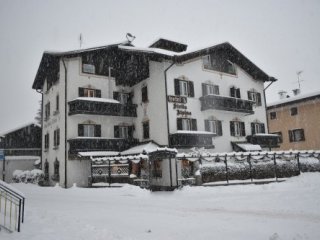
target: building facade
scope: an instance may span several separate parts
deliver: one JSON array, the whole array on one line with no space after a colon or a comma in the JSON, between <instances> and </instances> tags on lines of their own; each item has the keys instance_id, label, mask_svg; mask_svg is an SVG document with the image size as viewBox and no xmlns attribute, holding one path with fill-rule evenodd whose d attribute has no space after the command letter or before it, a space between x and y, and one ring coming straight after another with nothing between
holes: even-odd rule
<instances>
[{"instance_id":1,"label":"building facade","mask_svg":"<svg viewBox=\"0 0 320 240\"><path fill-rule=\"evenodd\" d=\"M279 150L300 150L304 149L309 150L320 148L320 140L319 136L320 132L320 91L307 94L302 94L292 97L282 99L268 105L267 109L269 128L270 132L280 135L281 138Z\"/></svg>"},{"instance_id":2,"label":"building facade","mask_svg":"<svg viewBox=\"0 0 320 240\"><path fill-rule=\"evenodd\" d=\"M74 183L87 187L91 169L91 159L79 157L85 152L117 154L134 146L152 141L160 146L168 146L185 152L194 147L210 149L210 151L226 152L241 148L239 144L247 144L259 140L262 146L266 137L267 129L264 82L277 80L265 73L242 54L229 43L225 43L197 51L186 52L187 45L160 38L148 48L136 48L130 42L89 49L60 53L44 52L33 86L38 91L42 92L43 112L42 150L43 168L51 180L68 187Z\"/></svg>"},{"instance_id":3,"label":"building facade","mask_svg":"<svg viewBox=\"0 0 320 240\"><path fill-rule=\"evenodd\" d=\"M37 123L29 123L11 130L1 134L0 149L3 149L4 153L4 160L0 162L0 167L1 179L7 182L12 182L13 172L16 170L31 170L40 165L41 149L41 137L42 133L41 128Z\"/></svg>"}]
</instances>

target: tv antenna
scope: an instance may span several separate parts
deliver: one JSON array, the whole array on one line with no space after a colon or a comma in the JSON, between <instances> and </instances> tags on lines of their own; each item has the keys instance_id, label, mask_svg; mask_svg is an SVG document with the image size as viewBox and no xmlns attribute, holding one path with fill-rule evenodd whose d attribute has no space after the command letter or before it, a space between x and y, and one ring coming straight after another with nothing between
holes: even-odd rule
<instances>
[{"instance_id":1,"label":"tv antenna","mask_svg":"<svg viewBox=\"0 0 320 240\"><path fill-rule=\"evenodd\" d=\"M303 72L303 70L301 70L296 73L297 75L297 81L299 88L300 90L301 88L301 82L305 81L301 79L300 76Z\"/></svg>"},{"instance_id":2,"label":"tv antenna","mask_svg":"<svg viewBox=\"0 0 320 240\"><path fill-rule=\"evenodd\" d=\"M83 42L83 38L82 33L80 33L79 38L80 49L81 49Z\"/></svg>"}]
</instances>

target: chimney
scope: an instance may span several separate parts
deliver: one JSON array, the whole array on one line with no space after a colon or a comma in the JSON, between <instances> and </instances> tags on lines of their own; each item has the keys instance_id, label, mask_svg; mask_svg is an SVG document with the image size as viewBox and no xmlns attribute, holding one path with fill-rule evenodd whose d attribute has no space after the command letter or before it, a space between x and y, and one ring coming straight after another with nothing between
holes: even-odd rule
<instances>
[{"instance_id":1,"label":"chimney","mask_svg":"<svg viewBox=\"0 0 320 240\"><path fill-rule=\"evenodd\" d=\"M287 92L283 90L281 90L278 92L280 99L285 99L287 96Z\"/></svg>"},{"instance_id":2,"label":"chimney","mask_svg":"<svg viewBox=\"0 0 320 240\"><path fill-rule=\"evenodd\" d=\"M294 95L295 96L296 96L300 94L301 93L300 89L294 89L292 90Z\"/></svg>"}]
</instances>

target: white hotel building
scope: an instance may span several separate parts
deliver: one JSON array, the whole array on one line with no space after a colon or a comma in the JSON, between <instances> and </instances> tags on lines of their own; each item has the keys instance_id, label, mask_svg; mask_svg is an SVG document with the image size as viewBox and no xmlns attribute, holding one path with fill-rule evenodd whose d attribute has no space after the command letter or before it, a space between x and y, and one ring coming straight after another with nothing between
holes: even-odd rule
<instances>
[{"instance_id":1,"label":"white hotel building","mask_svg":"<svg viewBox=\"0 0 320 240\"><path fill-rule=\"evenodd\" d=\"M159 146L168 146L185 152L194 147L208 149L215 152L243 151L255 149L250 143L259 143L262 147L271 147L267 135L261 134L267 132L267 124L264 87L264 82L273 82L277 80L265 73L229 43L224 43L196 51L187 52L187 45L164 39L160 39L147 48L136 48L130 42L67 52L44 52L33 86L35 90L42 93L43 116L42 133L42 154L43 168L48 174L51 184L57 182L69 188L74 183L80 186L88 186L88 177L92 171L90 158L80 156L96 155L108 155L117 154L134 146L152 141Z\"/></svg>"}]
</instances>

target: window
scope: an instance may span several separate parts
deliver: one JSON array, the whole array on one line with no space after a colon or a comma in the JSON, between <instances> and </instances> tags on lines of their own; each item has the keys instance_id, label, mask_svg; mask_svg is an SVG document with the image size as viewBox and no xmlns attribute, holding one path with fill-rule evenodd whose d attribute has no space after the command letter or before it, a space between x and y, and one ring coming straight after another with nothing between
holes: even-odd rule
<instances>
[{"instance_id":1,"label":"window","mask_svg":"<svg viewBox=\"0 0 320 240\"><path fill-rule=\"evenodd\" d=\"M230 130L231 136L235 136L239 137L240 136L244 136L246 135L245 130L245 126L244 122L236 121L230 121Z\"/></svg>"},{"instance_id":2,"label":"window","mask_svg":"<svg viewBox=\"0 0 320 240\"><path fill-rule=\"evenodd\" d=\"M54 181L59 181L59 165L60 165L58 160L57 157L54 163L54 173L52 177L50 178Z\"/></svg>"},{"instance_id":3,"label":"window","mask_svg":"<svg viewBox=\"0 0 320 240\"><path fill-rule=\"evenodd\" d=\"M95 66L91 64L83 64L82 67L83 65L82 71L85 73L95 74Z\"/></svg>"},{"instance_id":4,"label":"window","mask_svg":"<svg viewBox=\"0 0 320 240\"><path fill-rule=\"evenodd\" d=\"M283 132L275 132L271 134L275 134L279 136L278 143L282 143L283 142L282 133Z\"/></svg>"},{"instance_id":5,"label":"window","mask_svg":"<svg viewBox=\"0 0 320 240\"><path fill-rule=\"evenodd\" d=\"M56 98L56 112L59 112L59 95L57 95Z\"/></svg>"},{"instance_id":6,"label":"window","mask_svg":"<svg viewBox=\"0 0 320 240\"><path fill-rule=\"evenodd\" d=\"M257 92L252 91L248 91L248 100L250 100L254 102L257 106L261 106L262 105L261 100L261 94Z\"/></svg>"},{"instance_id":7,"label":"window","mask_svg":"<svg viewBox=\"0 0 320 240\"><path fill-rule=\"evenodd\" d=\"M295 129L293 130L289 130L289 141L291 142L295 142L304 141L305 139L304 133L304 129Z\"/></svg>"},{"instance_id":8,"label":"window","mask_svg":"<svg viewBox=\"0 0 320 240\"><path fill-rule=\"evenodd\" d=\"M45 136L45 149L48 149L49 147L49 134L48 132Z\"/></svg>"},{"instance_id":9,"label":"window","mask_svg":"<svg viewBox=\"0 0 320 240\"><path fill-rule=\"evenodd\" d=\"M219 87L218 85L208 84L204 84L203 82L202 87L202 92L203 96L210 95L210 94L219 95Z\"/></svg>"},{"instance_id":10,"label":"window","mask_svg":"<svg viewBox=\"0 0 320 240\"><path fill-rule=\"evenodd\" d=\"M240 88L231 87L230 90L230 96L233 97L237 98L241 98L240 89Z\"/></svg>"},{"instance_id":11,"label":"window","mask_svg":"<svg viewBox=\"0 0 320 240\"><path fill-rule=\"evenodd\" d=\"M142 87L141 91L142 95L142 102L148 102L148 93L147 86L143 86L145 87Z\"/></svg>"},{"instance_id":12,"label":"window","mask_svg":"<svg viewBox=\"0 0 320 240\"><path fill-rule=\"evenodd\" d=\"M221 72L229 74L236 75L236 69L235 64L228 60L227 56L224 56L223 53L215 53L213 54L204 56L202 59L203 61L203 65L204 69L212 70Z\"/></svg>"},{"instance_id":13,"label":"window","mask_svg":"<svg viewBox=\"0 0 320 240\"><path fill-rule=\"evenodd\" d=\"M54 132L54 146L55 148L59 146L60 144L60 129L56 129Z\"/></svg>"},{"instance_id":14,"label":"window","mask_svg":"<svg viewBox=\"0 0 320 240\"><path fill-rule=\"evenodd\" d=\"M78 136L83 137L101 137L101 125L87 124L78 124Z\"/></svg>"},{"instance_id":15,"label":"window","mask_svg":"<svg viewBox=\"0 0 320 240\"><path fill-rule=\"evenodd\" d=\"M79 88L79 97L94 97L101 98L101 90L96 89L84 88Z\"/></svg>"},{"instance_id":16,"label":"window","mask_svg":"<svg viewBox=\"0 0 320 240\"><path fill-rule=\"evenodd\" d=\"M50 102L48 102L45 106L45 121L47 121L50 117Z\"/></svg>"},{"instance_id":17,"label":"window","mask_svg":"<svg viewBox=\"0 0 320 240\"><path fill-rule=\"evenodd\" d=\"M47 160L47 158L44 164L44 180L47 181L49 180L49 164Z\"/></svg>"},{"instance_id":18,"label":"window","mask_svg":"<svg viewBox=\"0 0 320 240\"><path fill-rule=\"evenodd\" d=\"M181 80L179 79L175 79L175 95L181 96L194 97L194 86L192 81Z\"/></svg>"},{"instance_id":19,"label":"window","mask_svg":"<svg viewBox=\"0 0 320 240\"><path fill-rule=\"evenodd\" d=\"M134 126L114 126L114 137L117 138L125 138L123 139L133 138L133 136Z\"/></svg>"},{"instance_id":20,"label":"window","mask_svg":"<svg viewBox=\"0 0 320 240\"><path fill-rule=\"evenodd\" d=\"M149 139L150 135L149 134L149 121L145 122L143 124L143 138L145 139Z\"/></svg>"},{"instance_id":21,"label":"window","mask_svg":"<svg viewBox=\"0 0 320 240\"><path fill-rule=\"evenodd\" d=\"M277 113L275 112L270 112L270 118L271 120L276 119L277 119Z\"/></svg>"},{"instance_id":22,"label":"window","mask_svg":"<svg viewBox=\"0 0 320 240\"><path fill-rule=\"evenodd\" d=\"M211 132L217 135L218 136L222 136L222 125L221 121L215 120L205 120L205 131Z\"/></svg>"},{"instance_id":23,"label":"window","mask_svg":"<svg viewBox=\"0 0 320 240\"><path fill-rule=\"evenodd\" d=\"M260 133L265 133L265 125L262 123L253 123L252 121L251 126L251 133L252 135Z\"/></svg>"},{"instance_id":24,"label":"window","mask_svg":"<svg viewBox=\"0 0 320 240\"><path fill-rule=\"evenodd\" d=\"M132 93L114 92L113 93L113 97L114 99L119 101L122 104L127 105L125 104L130 104L132 103L132 99L133 95Z\"/></svg>"},{"instance_id":25,"label":"window","mask_svg":"<svg viewBox=\"0 0 320 240\"><path fill-rule=\"evenodd\" d=\"M290 109L290 113L292 117L293 116L298 114L298 110L297 107L293 107Z\"/></svg>"},{"instance_id":26,"label":"window","mask_svg":"<svg viewBox=\"0 0 320 240\"><path fill-rule=\"evenodd\" d=\"M197 131L197 120L195 119L181 118L177 118L177 130L195 131Z\"/></svg>"}]
</instances>

